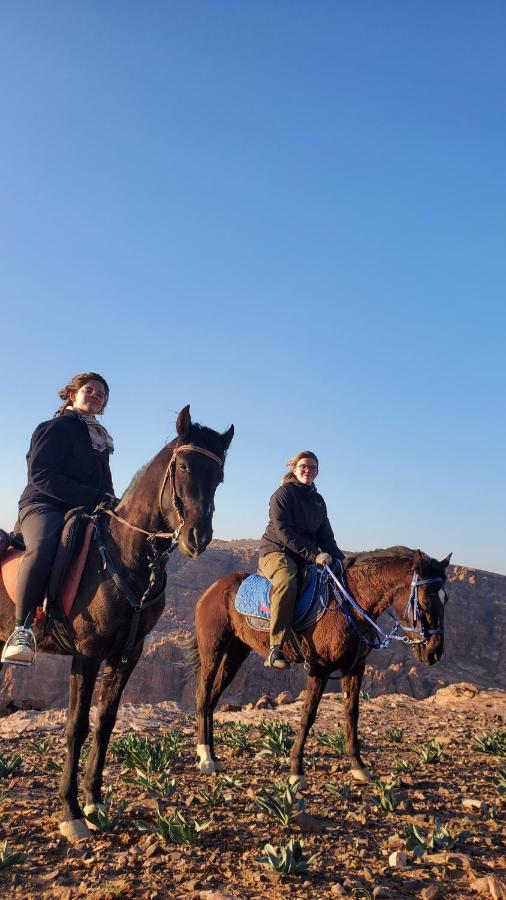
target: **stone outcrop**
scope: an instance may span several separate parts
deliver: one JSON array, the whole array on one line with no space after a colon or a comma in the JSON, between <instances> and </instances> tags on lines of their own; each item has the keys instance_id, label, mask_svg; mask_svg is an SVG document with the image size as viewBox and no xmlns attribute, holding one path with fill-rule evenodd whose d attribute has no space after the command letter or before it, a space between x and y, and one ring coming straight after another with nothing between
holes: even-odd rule
<instances>
[{"instance_id":1,"label":"stone outcrop","mask_svg":"<svg viewBox=\"0 0 506 900\"><path fill-rule=\"evenodd\" d=\"M503 637L506 632L506 577L470 568L450 566L447 587L449 602L446 612L445 650L443 660L432 668L423 667L404 646L394 642L387 650L375 651L370 655L363 686L371 695L402 693L419 699L428 696L437 689L456 682L472 682L480 688L506 688L506 651ZM188 641L191 637L195 604L199 596L211 583L225 574L238 571L251 572L256 570L258 540L213 541L204 555L195 562L175 553L169 561L166 609L155 630L146 640L146 650L125 691L125 701L132 703L175 700L189 707L192 703L193 689L186 662ZM57 707L65 705L70 661L66 658L39 654L36 664L30 671L5 667L0 678L0 709ZM225 694L223 699L229 703L254 702L263 691L273 696L289 690L295 697L305 685L306 675L301 665L286 672L265 670L258 656L252 653ZM339 690L339 681L334 681L332 689Z\"/></svg>"}]
</instances>

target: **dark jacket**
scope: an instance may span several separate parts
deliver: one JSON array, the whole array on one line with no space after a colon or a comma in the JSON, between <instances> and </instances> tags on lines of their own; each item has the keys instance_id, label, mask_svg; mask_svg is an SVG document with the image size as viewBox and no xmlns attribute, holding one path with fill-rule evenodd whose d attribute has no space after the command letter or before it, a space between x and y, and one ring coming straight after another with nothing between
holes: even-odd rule
<instances>
[{"instance_id":1,"label":"dark jacket","mask_svg":"<svg viewBox=\"0 0 506 900\"><path fill-rule=\"evenodd\" d=\"M63 414L39 425L33 434L27 456L28 470L28 483L20 498L19 509L34 505L47 504L64 511L83 505L91 510L104 498L105 493L114 494L109 463L109 451L94 451L87 425L71 409Z\"/></svg>"},{"instance_id":2,"label":"dark jacket","mask_svg":"<svg viewBox=\"0 0 506 900\"><path fill-rule=\"evenodd\" d=\"M342 559L343 555L336 543L328 518L325 502L314 486L304 485L296 481L288 481L278 488L271 498L269 506L269 522L260 544L259 553L260 557L272 552L284 552L293 557L302 564L315 562L317 556L321 551L329 553L332 557Z\"/></svg>"}]
</instances>

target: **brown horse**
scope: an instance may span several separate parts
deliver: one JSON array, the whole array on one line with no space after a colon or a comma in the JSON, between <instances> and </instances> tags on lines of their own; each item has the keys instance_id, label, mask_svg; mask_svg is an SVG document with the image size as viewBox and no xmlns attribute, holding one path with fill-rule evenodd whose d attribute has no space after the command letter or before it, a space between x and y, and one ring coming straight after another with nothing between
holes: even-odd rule
<instances>
[{"instance_id":1,"label":"brown horse","mask_svg":"<svg viewBox=\"0 0 506 900\"><path fill-rule=\"evenodd\" d=\"M404 642L411 644L418 661L430 666L442 657L444 636L445 572L451 555L439 563L419 550L413 551L403 546L354 555L347 561L346 576L349 594L360 603L360 612L345 599L335 603L318 621L299 634L301 648L310 665L300 729L291 751L291 779L303 784L303 750L307 735L314 722L319 702L331 673L338 668L345 673L342 677L344 703L346 751L351 763L351 773L356 780L369 781L369 776L361 759L357 732L360 690L367 654L379 643L372 638L374 630L363 614L374 620L391 605L405 632ZM269 632L255 630L249 625L245 616L236 611L234 602L237 591L246 574L235 573L218 580L200 597L196 607L196 635L192 662L198 676L197 691L198 738L197 749L200 772L212 775L216 767L213 739L213 712L220 697L252 649L266 657L269 645ZM294 648L285 645L285 655L292 661L298 661Z\"/></svg>"},{"instance_id":2,"label":"brown horse","mask_svg":"<svg viewBox=\"0 0 506 900\"><path fill-rule=\"evenodd\" d=\"M96 511L97 540L92 543L69 622L69 631L74 647L67 724L67 752L59 792L63 805L62 833L71 840L79 840L90 834L78 801L77 774L81 748L89 732L89 709L100 664L106 662L90 752L84 777L85 813L90 814L100 805L104 762L122 692L141 655L145 638L159 619L164 608L165 567L169 551L177 545L184 555L195 559L205 550L212 537L212 523L215 490L222 480L225 457L234 433L233 425L223 435L192 422L188 405L180 413L177 420L177 438L167 445L136 475L114 512ZM0 648L14 625L14 608L0 580ZM39 647L50 652L63 652L54 639L47 636L39 638Z\"/></svg>"}]
</instances>

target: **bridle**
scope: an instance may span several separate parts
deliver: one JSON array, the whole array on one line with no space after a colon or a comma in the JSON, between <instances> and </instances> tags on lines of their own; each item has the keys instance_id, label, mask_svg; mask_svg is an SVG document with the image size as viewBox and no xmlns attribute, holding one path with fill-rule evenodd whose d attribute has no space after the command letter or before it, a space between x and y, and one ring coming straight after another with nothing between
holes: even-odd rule
<instances>
[{"instance_id":1,"label":"bridle","mask_svg":"<svg viewBox=\"0 0 506 900\"><path fill-rule=\"evenodd\" d=\"M177 457L181 452L197 452L215 461L222 469L225 461L220 457L207 449L194 444L190 443L176 446L173 451L163 476L158 494L158 505L159 511L164 521L169 523L162 507L162 499L168 480L172 487L171 499L178 518L178 527L172 531L160 531L152 532L131 523L112 510L99 507L96 511L107 515L134 531L144 534L151 541L158 539L171 540L171 547L177 543L181 531L184 525L184 518L180 511L180 505L184 511L184 507L176 493L175 480L174 476Z\"/></svg>"},{"instance_id":2,"label":"bridle","mask_svg":"<svg viewBox=\"0 0 506 900\"><path fill-rule=\"evenodd\" d=\"M331 580L337 607L325 606L326 611L336 611L341 610L350 625L362 642L370 649L381 649L387 647L393 639L409 645L426 644L432 635L444 635L444 629L424 629L421 614L422 607L419 602L418 593L418 588L424 584L438 583L443 584L443 577L420 579L417 573L413 574L410 586L411 590L405 609L404 617L409 625L403 625L401 620L394 618L394 628L386 634L380 627L366 612L347 590L331 569L325 564L323 571L326 578ZM366 621L377 633L378 639L371 642L360 629L353 614L355 612ZM411 638L406 635L397 635L399 628L406 632L417 634L418 638ZM342 577L344 582L344 574L341 562Z\"/></svg>"}]
</instances>

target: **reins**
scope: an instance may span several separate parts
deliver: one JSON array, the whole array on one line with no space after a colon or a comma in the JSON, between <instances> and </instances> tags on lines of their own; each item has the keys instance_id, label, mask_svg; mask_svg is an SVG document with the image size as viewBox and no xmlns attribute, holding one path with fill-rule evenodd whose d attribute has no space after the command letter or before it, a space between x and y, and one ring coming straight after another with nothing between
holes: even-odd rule
<instances>
[{"instance_id":1,"label":"reins","mask_svg":"<svg viewBox=\"0 0 506 900\"><path fill-rule=\"evenodd\" d=\"M405 612L406 620L409 621L409 614L411 614L412 625L404 626L400 619L394 619L394 628L387 633L375 622L352 596L328 566L326 564L323 568L326 577L331 580L337 607L324 606L326 611L333 612L342 611L351 627L362 642L370 649L382 649L388 647L393 639L409 645L426 644L429 636L436 634L443 634L442 629L425 629L416 627L420 614L420 606L418 598L418 588L423 585L433 583L443 583L443 577L438 577L427 579L420 579L415 571L410 584L411 589L406 606ZM353 615L354 612L366 621L377 633L380 639L375 641L370 641L360 629ZM397 635L399 629L420 635L420 637L414 639L404 635ZM325 602L321 598L322 606Z\"/></svg>"},{"instance_id":2,"label":"reins","mask_svg":"<svg viewBox=\"0 0 506 900\"><path fill-rule=\"evenodd\" d=\"M131 523L112 510L98 507L90 518L95 519L95 532L104 571L108 571L116 587L132 608L132 618L128 635L116 671L122 671L127 667L130 656L136 642L141 614L144 610L158 602L164 595L166 580L165 565L169 555L177 545L179 536L184 524L184 519L179 510L179 499L176 494L174 472L177 456L180 452L189 451L201 453L216 462L223 468L224 462L220 457L206 449L194 444L183 444L174 449L164 474L158 496L159 511L166 522L167 520L162 507L162 498L168 478L172 486L172 502L179 519L178 527L173 531L164 532L160 531L152 532ZM106 547L99 521L98 514L105 514L131 530L146 535L148 544L147 559L150 574L147 587L139 599L130 587L120 575ZM157 539L171 541L164 551L158 550L155 543Z\"/></svg>"}]
</instances>

